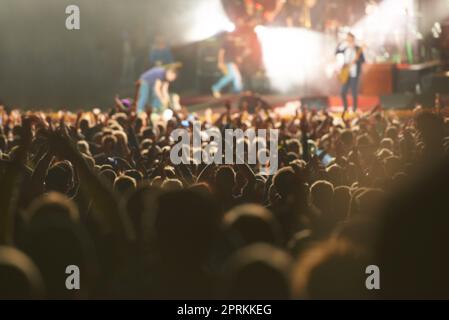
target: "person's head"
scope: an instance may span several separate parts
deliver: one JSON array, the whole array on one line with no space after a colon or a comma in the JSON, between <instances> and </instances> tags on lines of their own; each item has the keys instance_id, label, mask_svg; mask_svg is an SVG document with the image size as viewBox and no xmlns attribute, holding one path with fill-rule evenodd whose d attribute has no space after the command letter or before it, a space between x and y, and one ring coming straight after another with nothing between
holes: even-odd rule
<instances>
[{"instance_id":1,"label":"person's head","mask_svg":"<svg viewBox=\"0 0 449 320\"><path fill-rule=\"evenodd\" d=\"M239 206L226 213L223 220L224 230L227 237L232 238L232 243L239 243L243 246L261 242L274 245L279 245L282 237L280 227L271 212L261 206L253 204Z\"/></svg>"},{"instance_id":2,"label":"person's head","mask_svg":"<svg viewBox=\"0 0 449 320\"><path fill-rule=\"evenodd\" d=\"M137 184L136 180L134 178L124 175L121 176L117 177L114 182L114 189L118 194L123 195L127 195L136 190Z\"/></svg>"},{"instance_id":3,"label":"person's head","mask_svg":"<svg viewBox=\"0 0 449 320\"><path fill-rule=\"evenodd\" d=\"M81 132L86 132L89 128L90 127L89 122L87 119L81 119L79 125Z\"/></svg>"},{"instance_id":4,"label":"person's head","mask_svg":"<svg viewBox=\"0 0 449 320\"><path fill-rule=\"evenodd\" d=\"M161 188L166 191L172 191L181 190L183 189L183 185L181 181L178 179L167 179L162 183Z\"/></svg>"},{"instance_id":5,"label":"person's head","mask_svg":"<svg viewBox=\"0 0 449 320\"><path fill-rule=\"evenodd\" d=\"M71 163L67 161L63 161L65 162L60 162L55 164L48 170L47 175L45 179L45 187L46 191L55 191L59 192L63 194L67 194L73 186L73 177L74 179L73 171L73 167Z\"/></svg>"},{"instance_id":6,"label":"person's head","mask_svg":"<svg viewBox=\"0 0 449 320\"><path fill-rule=\"evenodd\" d=\"M155 129L151 127L147 127L142 130L142 139L150 139L152 141L156 140L156 136L157 134ZM159 146L154 146L157 147Z\"/></svg>"},{"instance_id":7,"label":"person's head","mask_svg":"<svg viewBox=\"0 0 449 320\"><path fill-rule=\"evenodd\" d=\"M288 154L287 152L286 159L285 158L287 164L288 162L288 164L294 162L299 159L299 154L297 154L293 152L289 152Z\"/></svg>"},{"instance_id":8,"label":"person's head","mask_svg":"<svg viewBox=\"0 0 449 320\"><path fill-rule=\"evenodd\" d=\"M354 46L355 46L356 37L355 36L353 33L349 32L347 35L346 40L347 41L349 45Z\"/></svg>"},{"instance_id":9,"label":"person's head","mask_svg":"<svg viewBox=\"0 0 449 320\"><path fill-rule=\"evenodd\" d=\"M347 180L343 169L340 165L336 164L334 164L327 168L326 169L327 177L328 181L334 185L334 187L343 185L346 181Z\"/></svg>"},{"instance_id":10,"label":"person's head","mask_svg":"<svg viewBox=\"0 0 449 320\"><path fill-rule=\"evenodd\" d=\"M343 144L343 147L346 149L343 151L348 152L353 146L354 140L354 136L352 131L348 130L344 130L341 134L340 136L340 140Z\"/></svg>"},{"instance_id":11,"label":"person's head","mask_svg":"<svg viewBox=\"0 0 449 320\"><path fill-rule=\"evenodd\" d=\"M397 141L399 132L398 128L395 126L390 126L386 129L385 136L385 137L390 139L394 142Z\"/></svg>"},{"instance_id":12,"label":"person's head","mask_svg":"<svg viewBox=\"0 0 449 320\"><path fill-rule=\"evenodd\" d=\"M108 185L113 186L115 181L117 177L116 173L111 169L105 169L100 172L100 176Z\"/></svg>"},{"instance_id":13,"label":"person's head","mask_svg":"<svg viewBox=\"0 0 449 320\"><path fill-rule=\"evenodd\" d=\"M128 143L128 138L125 132L123 131L114 131L113 134L117 140L117 143L122 146L123 145L127 145Z\"/></svg>"},{"instance_id":14,"label":"person's head","mask_svg":"<svg viewBox=\"0 0 449 320\"><path fill-rule=\"evenodd\" d=\"M232 191L235 185L236 179L236 174L234 170L231 166L222 166L216 171L215 178L215 186L217 190L221 193L233 194L232 193Z\"/></svg>"},{"instance_id":15,"label":"person's head","mask_svg":"<svg viewBox=\"0 0 449 320\"><path fill-rule=\"evenodd\" d=\"M291 194L297 186L298 181L297 180L295 176L295 174L292 168L291 167L287 167L279 170L276 174L273 179L273 184L276 189L276 190L281 197L284 198Z\"/></svg>"},{"instance_id":16,"label":"person's head","mask_svg":"<svg viewBox=\"0 0 449 320\"><path fill-rule=\"evenodd\" d=\"M95 169L95 159L91 156L85 155L83 154L82 156L84 160L90 169L93 170Z\"/></svg>"},{"instance_id":17,"label":"person's head","mask_svg":"<svg viewBox=\"0 0 449 320\"><path fill-rule=\"evenodd\" d=\"M139 171L134 169L129 169L131 170L126 170L124 174L127 176L128 176L135 179L137 184L141 183L142 182L144 178L143 174Z\"/></svg>"},{"instance_id":18,"label":"person's head","mask_svg":"<svg viewBox=\"0 0 449 320\"><path fill-rule=\"evenodd\" d=\"M113 119L119 124L121 128L125 128L127 125L129 120L127 114L122 112L123 113L118 113L114 115ZM119 130L117 131L121 131L123 130Z\"/></svg>"},{"instance_id":19,"label":"person's head","mask_svg":"<svg viewBox=\"0 0 449 320\"><path fill-rule=\"evenodd\" d=\"M14 137L20 136L22 131L22 127L19 125L15 125L12 129L12 133Z\"/></svg>"},{"instance_id":20,"label":"person's head","mask_svg":"<svg viewBox=\"0 0 449 320\"><path fill-rule=\"evenodd\" d=\"M162 184L163 184L164 180L161 176L157 176L151 180L151 186L157 188L161 188Z\"/></svg>"},{"instance_id":21,"label":"person's head","mask_svg":"<svg viewBox=\"0 0 449 320\"><path fill-rule=\"evenodd\" d=\"M317 181L312 185L311 190L311 201L314 206L321 210L322 214L328 214L332 207L333 200L334 194L334 186L330 182L324 181Z\"/></svg>"},{"instance_id":22,"label":"person's head","mask_svg":"<svg viewBox=\"0 0 449 320\"><path fill-rule=\"evenodd\" d=\"M243 248L230 258L225 267L224 275L221 281L221 294L223 299L242 300L250 299L259 300L286 300L290 298L290 277L291 257L283 251L267 244L263 244L259 243Z\"/></svg>"},{"instance_id":23,"label":"person's head","mask_svg":"<svg viewBox=\"0 0 449 320\"><path fill-rule=\"evenodd\" d=\"M0 299L4 300L9 299L40 299L44 297L44 283L40 271L32 260L24 253L12 247L0 246Z\"/></svg>"},{"instance_id":24,"label":"person's head","mask_svg":"<svg viewBox=\"0 0 449 320\"><path fill-rule=\"evenodd\" d=\"M301 153L301 146L300 142L296 139L292 139L287 141L287 148L289 152L292 152L296 154L296 155L300 155Z\"/></svg>"},{"instance_id":25,"label":"person's head","mask_svg":"<svg viewBox=\"0 0 449 320\"><path fill-rule=\"evenodd\" d=\"M91 154L88 142L84 140L80 140L82 141L78 141L77 144L78 150L82 153L87 155L91 155Z\"/></svg>"},{"instance_id":26,"label":"person's head","mask_svg":"<svg viewBox=\"0 0 449 320\"><path fill-rule=\"evenodd\" d=\"M206 183L197 183L192 185L188 188L188 189L194 192L202 193L203 194L207 196L210 196L212 193L210 186Z\"/></svg>"},{"instance_id":27,"label":"person's head","mask_svg":"<svg viewBox=\"0 0 449 320\"><path fill-rule=\"evenodd\" d=\"M369 293L365 286L366 276L365 272L367 265L361 251L347 242L332 240L315 247L304 254L295 267L293 273L293 294L295 299L308 299L312 300L325 299L354 299L367 298Z\"/></svg>"},{"instance_id":28,"label":"person's head","mask_svg":"<svg viewBox=\"0 0 449 320\"><path fill-rule=\"evenodd\" d=\"M50 192L34 200L30 205L28 209L24 213L24 220L30 223L36 219L40 219L48 217L53 217L57 216L59 218L61 217L70 221L76 223L80 220L78 209L73 201L64 195L60 193L56 192Z\"/></svg>"},{"instance_id":29,"label":"person's head","mask_svg":"<svg viewBox=\"0 0 449 320\"><path fill-rule=\"evenodd\" d=\"M378 189L366 189L362 188L353 193L352 197L350 211L351 216L362 215L366 215L377 214L383 203L385 199L385 191Z\"/></svg>"},{"instance_id":30,"label":"person's head","mask_svg":"<svg viewBox=\"0 0 449 320\"><path fill-rule=\"evenodd\" d=\"M140 150L144 150L149 149L152 145L153 141L150 139L146 138L141 141L140 146L139 145Z\"/></svg>"},{"instance_id":31,"label":"person's head","mask_svg":"<svg viewBox=\"0 0 449 320\"><path fill-rule=\"evenodd\" d=\"M102 132L98 132L94 134L92 138L92 142L97 145L100 146L102 145L103 134Z\"/></svg>"},{"instance_id":32,"label":"person's head","mask_svg":"<svg viewBox=\"0 0 449 320\"><path fill-rule=\"evenodd\" d=\"M156 234L156 244L162 258L173 267L185 268L199 266L205 261L217 233L220 215L218 210L213 200L202 193L198 193L188 190L178 190L164 193L157 199L155 228Z\"/></svg>"},{"instance_id":33,"label":"person's head","mask_svg":"<svg viewBox=\"0 0 449 320\"><path fill-rule=\"evenodd\" d=\"M113 135L109 134L104 136L103 137L101 141L103 150L105 154L111 154L114 152L116 144L117 144L117 138Z\"/></svg>"},{"instance_id":34,"label":"person's head","mask_svg":"<svg viewBox=\"0 0 449 320\"><path fill-rule=\"evenodd\" d=\"M26 223L26 231L20 241L20 246L35 262L43 276L48 298L55 299L67 299L86 298L91 287L92 281L96 273L96 259L92 243L86 231L80 223L79 213L75 203L64 195L57 193L50 193L35 199L24 213L24 219ZM66 272L67 266L77 265L82 278L81 290L67 290L66 283L67 276Z\"/></svg>"},{"instance_id":35,"label":"person's head","mask_svg":"<svg viewBox=\"0 0 449 320\"><path fill-rule=\"evenodd\" d=\"M391 151L394 151L394 142L392 138L385 138L381 140L380 147L383 148L387 149Z\"/></svg>"},{"instance_id":36,"label":"person's head","mask_svg":"<svg viewBox=\"0 0 449 320\"><path fill-rule=\"evenodd\" d=\"M347 219L349 212L351 200L351 192L349 187L345 186L341 186L336 188L335 188L334 192L333 203L333 211L336 219L340 221Z\"/></svg>"},{"instance_id":37,"label":"person's head","mask_svg":"<svg viewBox=\"0 0 449 320\"><path fill-rule=\"evenodd\" d=\"M166 80L169 82L173 82L177 79L178 73L177 68L173 67L171 67L166 70Z\"/></svg>"}]
</instances>

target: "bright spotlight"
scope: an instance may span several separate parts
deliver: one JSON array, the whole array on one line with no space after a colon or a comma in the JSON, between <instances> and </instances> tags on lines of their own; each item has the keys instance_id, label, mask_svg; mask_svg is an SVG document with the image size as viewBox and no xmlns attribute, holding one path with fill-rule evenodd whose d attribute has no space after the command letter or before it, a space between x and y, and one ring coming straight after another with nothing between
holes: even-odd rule
<instances>
[{"instance_id":1,"label":"bright spotlight","mask_svg":"<svg viewBox=\"0 0 449 320\"><path fill-rule=\"evenodd\" d=\"M403 39L407 36L412 37L417 35L417 28L414 22L414 18L416 14L415 9L414 0L386 0L377 5L372 5L368 11L366 16L350 29L373 51L396 39Z\"/></svg>"},{"instance_id":2,"label":"bright spotlight","mask_svg":"<svg viewBox=\"0 0 449 320\"><path fill-rule=\"evenodd\" d=\"M336 45L335 41L330 37L323 34L306 29L295 28L263 27L259 26L256 31L261 43L264 65L272 86L276 89L285 92L295 89L306 88L319 90L322 89L323 78L325 78L325 66L332 60Z\"/></svg>"},{"instance_id":3,"label":"bright spotlight","mask_svg":"<svg viewBox=\"0 0 449 320\"><path fill-rule=\"evenodd\" d=\"M190 26L186 31L186 41L191 42L200 41L204 40L224 31L232 32L235 30L235 26L229 19L223 7L221 0L198 0L191 14L188 14L184 17L190 22Z\"/></svg>"},{"instance_id":4,"label":"bright spotlight","mask_svg":"<svg viewBox=\"0 0 449 320\"><path fill-rule=\"evenodd\" d=\"M233 32L237 29L236 28L235 24L229 21L226 25L225 27L225 31L229 32Z\"/></svg>"},{"instance_id":5,"label":"bright spotlight","mask_svg":"<svg viewBox=\"0 0 449 320\"><path fill-rule=\"evenodd\" d=\"M261 33L261 31L262 33L265 27L261 25L257 25L254 29L254 30L256 33L257 34Z\"/></svg>"}]
</instances>

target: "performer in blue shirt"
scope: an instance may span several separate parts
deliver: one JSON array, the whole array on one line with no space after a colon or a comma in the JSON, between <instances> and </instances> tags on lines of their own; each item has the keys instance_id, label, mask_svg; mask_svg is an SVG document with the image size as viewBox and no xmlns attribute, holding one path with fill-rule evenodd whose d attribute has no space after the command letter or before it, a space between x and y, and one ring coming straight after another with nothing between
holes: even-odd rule
<instances>
[{"instance_id":1,"label":"performer in blue shirt","mask_svg":"<svg viewBox=\"0 0 449 320\"><path fill-rule=\"evenodd\" d=\"M177 77L177 65L173 65L166 68L162 67L154 67L143 73L137 83L138 87L137 108L137 113L145 112L148 103L153 108L153 112L158 113L162 113L168 106L170 102L169 89L170 83L175 81Z\"/></svg>"}]
</instances>

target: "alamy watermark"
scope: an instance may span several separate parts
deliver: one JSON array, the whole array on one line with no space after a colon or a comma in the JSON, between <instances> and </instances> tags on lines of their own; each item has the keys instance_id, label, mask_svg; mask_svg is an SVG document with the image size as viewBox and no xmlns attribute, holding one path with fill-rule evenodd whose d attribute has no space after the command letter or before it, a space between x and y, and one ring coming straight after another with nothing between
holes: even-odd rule
<instances>
[{"instance_id":1,"label":"alamy watermark","mask_svg":"<svg viewBox=\"0 0 449 320\"><path fill-rule=\"evenodd\" d=\"M372 290L380 290L380 268L375 265L371 265L367 267L365 272L368 276L365 283L366 288L371 291Z\"/></svg>"},{"instance_id":2,"label":"alamy watermark","mask_svg":"<svg viewBox=\"0 0 449 320\"><path fill-rule=\"evenodd\" d=\"M65 282L65 287L66 285L67 290L80 290L80 270L78 266L74 265L70 265L66 267L65 273L68 275Z\"/></svg>"},{"instance_id":3,"label":"alamy watermark","mask_svg":"<svg viewBox=\"0 0 449 320\"><path fill-rule=\"evenodd\" d=\"M203 131L200 122L194 122L192 130L182 129L175 130L171 133L171 137L176 143L171 150L170 156L171 162L175 165L196 163L226 165L242 164L255 165L259 165L260 172L267 175L272 175L276 173L278 169L278 158L279 130L275 129L249 129L245 131L238 129L225 129L224 133L217 128L210 128Z\"/></svg>"},{"instance_id":4,"label":"alamy watermark","mask_svg":"<svg viewBox=\"0 0 449 320\"><path fill-rule=\"evenodd\" d=\"M67 30L80 30L80 10L78 6L76 5L70 5L66 7L65 13L68 15L66 19L65 24Z\"/></svg>"}]
</instances>

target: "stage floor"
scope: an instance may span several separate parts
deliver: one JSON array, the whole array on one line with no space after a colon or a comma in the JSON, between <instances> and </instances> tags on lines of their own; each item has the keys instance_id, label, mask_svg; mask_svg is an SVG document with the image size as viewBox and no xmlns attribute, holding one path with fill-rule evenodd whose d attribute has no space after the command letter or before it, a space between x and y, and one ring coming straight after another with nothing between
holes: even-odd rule
<instances>
[{"instance_id":1,"label":"stage floor","mask_svg":"<svg viewBox=\"0 0 449 320\"><path fill-rule=\"evenodd\" d=\"M208 109L211 109L217 112L224 110L224 105L227 101L231 101L233 108L238 108L239 96L233 95L224 95L221 99L216 99L211 96L191 96L183 97L181 100L182 105L186 106L189 111L199 113ZM263 96L260 96L282 115L294 115L296 110L301 104L301 97L284 95L267 95ZM380 97L376 96L359 96L359 110L363 112L367 112L371 110L381 102ZM328 111L333 112L343 112L343 106L342 99L337 96L329 96L328 99L329 103L329 107ZM352 105L352 98L349 98L349 104ZM313 104L309 107L313 108Z\"/></svg>"}]
</instances>

